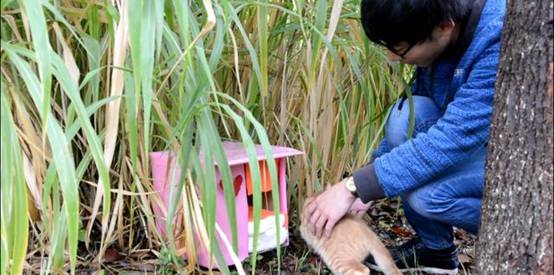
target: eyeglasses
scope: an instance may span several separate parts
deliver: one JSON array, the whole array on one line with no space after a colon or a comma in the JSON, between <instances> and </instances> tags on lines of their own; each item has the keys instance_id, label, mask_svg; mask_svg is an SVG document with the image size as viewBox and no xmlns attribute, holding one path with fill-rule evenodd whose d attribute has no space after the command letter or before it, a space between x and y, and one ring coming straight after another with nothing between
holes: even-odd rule
<instances>
[{"instance_id":1,"label":"eyeglasses","mask_svg":"<svg viewBox=\"0 0 554 275\"><path fill-rule=\"evenodd\" d=\"M402 58L403 59L405 59L405 57L408 53L416 44L411 44L401 52L399 52L392 47L391 46L383 45L384 46L390 51L396 55Z\"/></svg>"},{"instance_id":2,"label":"eyeglasses","mask_svg":"<svg viewBox=\"0 0 554 275\"><path fill-rule=\"evenodd\" d=\"M397 51L394 47L382 40L372 35L371 36L371 32L368 32L367 34L370 40L379 45L384 47L389 50L389 51L402 58L403 59L405 59L405 57L412 48L416 45L420 43L421 42L415 43L410 43L408 47L406 48L401 52Z\"/></svg>"}]
</instances>

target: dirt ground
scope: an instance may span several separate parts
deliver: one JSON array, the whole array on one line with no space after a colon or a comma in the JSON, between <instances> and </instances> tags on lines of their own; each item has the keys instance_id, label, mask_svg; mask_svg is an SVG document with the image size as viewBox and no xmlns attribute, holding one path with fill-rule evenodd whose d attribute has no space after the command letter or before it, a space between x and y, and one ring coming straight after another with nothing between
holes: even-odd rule
<instances>
[{"instance_id":1,"label":"dirt ground","mask_svg":"<svg viewBox=\"0 0 554 275\"><path fill-rule=\"evenodd\" d=\"M331 274L319 257L315 254L311 252L299 235L297 230L291 229L290 243L288 247L284 247L280 272L277 266L276 253L272 251L261 254L259 258L256 274ZM408 224L401 208L401 203L399 199L385 199L377 202L369 212L366 218L370 226L379 236L386 246L390 246L399 245L414 237L415 233ZM462 230L455 229L455 243L460 251L459 258L461 265L460 270L460 274L472 274L474 254L474 245L476 237ZM246 263L244 268L250 271L248 263Z\"/></svg>"},{"instance_id":2,"label":"dirt ground","mask_svg":"<svg viewBox=\"0 0 554 275\"><path fill-rule=\"evenodd\" d=\"M278 268L276 251L270 251L259 254L255 274L265 275L282 274L296 274L300 275L309 274L331 274L319 257L310 250L302 240L295 224L291 223L289 245L282 247L281 268ZM399 199L385 199L376 202L366 217L368 224L379 236L386 246L392 246L399 245L412 238L415 234L407 222L404 216ZM102 269L105 274L176 274L172 266L164 263L163 257L158 257L152 253L145 251L144 257L138 260L134 256L132 260L127 260L125 255L114 254L110 255L113 251L107 250L106 255L107 261L99 268L78 267L78 274L102 274L97 270ZM462 230L455 229L455 243L459 248L460 274L472 274L474 255L474 245L476 237ZM244 269L249 275L252 271L248 259L243 262ZM296 221L296 213L289 213L292 221ZM197 270L194 274L209 274L204 270ZM232 273L236 274L234 267L230 267Z\"/></svg>"}]
</instances>

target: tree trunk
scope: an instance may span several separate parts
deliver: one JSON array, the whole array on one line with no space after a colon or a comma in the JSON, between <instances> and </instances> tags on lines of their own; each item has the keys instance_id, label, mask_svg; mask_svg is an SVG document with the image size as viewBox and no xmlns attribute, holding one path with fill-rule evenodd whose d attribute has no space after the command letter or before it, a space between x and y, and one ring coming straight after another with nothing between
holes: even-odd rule
<instances>
[{"instance_id":1,"label":"tree trunk","mask_svg":"<svg viewBox=\"0 0 554 275\"><path fill-rule=\"evenodd\" d=\"M481 230L476 249L477 257L477 274L553 274L553 110L553 30L552 1L546 0L530 1L514 0L508 2L504 31L502 38L502 49L497 82L488 158L482 211Z\"/></svg>"}]
</instances>

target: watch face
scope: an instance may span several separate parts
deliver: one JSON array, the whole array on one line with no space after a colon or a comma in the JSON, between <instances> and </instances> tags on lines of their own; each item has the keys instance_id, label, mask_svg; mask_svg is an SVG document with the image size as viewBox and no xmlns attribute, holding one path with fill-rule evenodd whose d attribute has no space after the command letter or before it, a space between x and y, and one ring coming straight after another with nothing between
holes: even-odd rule
<instances>
[{"instance_id":1,"label":"watch face","mask_svg":"<svg viewBox=\"0 0 554 275\"><path fill-rule=\"evenodd\" d=\"M346 182L346 187L349 191L354 192L356 191L356 187L354 183L352 178L349 178Z\"/></svg>"}]
</instances>

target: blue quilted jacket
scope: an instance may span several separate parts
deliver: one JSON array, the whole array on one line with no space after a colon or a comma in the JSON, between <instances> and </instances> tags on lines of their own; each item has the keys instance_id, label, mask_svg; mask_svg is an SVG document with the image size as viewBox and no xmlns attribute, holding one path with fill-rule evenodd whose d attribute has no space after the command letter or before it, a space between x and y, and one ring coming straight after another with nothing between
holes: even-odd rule
<instances>
[{"instance_id":1,"label":"blue quilted jacket","mask_svg":"<svg viewBox=\"0 0 554 275\"><path fill-rule=\"evenodd\" d=\"M378 157L372 165L379 185L386 196L396 196L426 184L443 172L467 159L472 153L486 145L488 140L492 115L492 109L500 50L500 41L505 11L505 0L487 0L482 8L479 19L466 49L456 58L443 58L438 60L429 68L416 68L417 77L412 90L414 94L430 96L438 106L443 106L443 116L425 133L421 133L403 144L391 150L384 140L373 155ZM365 202L375 198L373 194L369 194L363 174L354 172L354 178L360 198Z\"/></svg>"}]
</instances>

